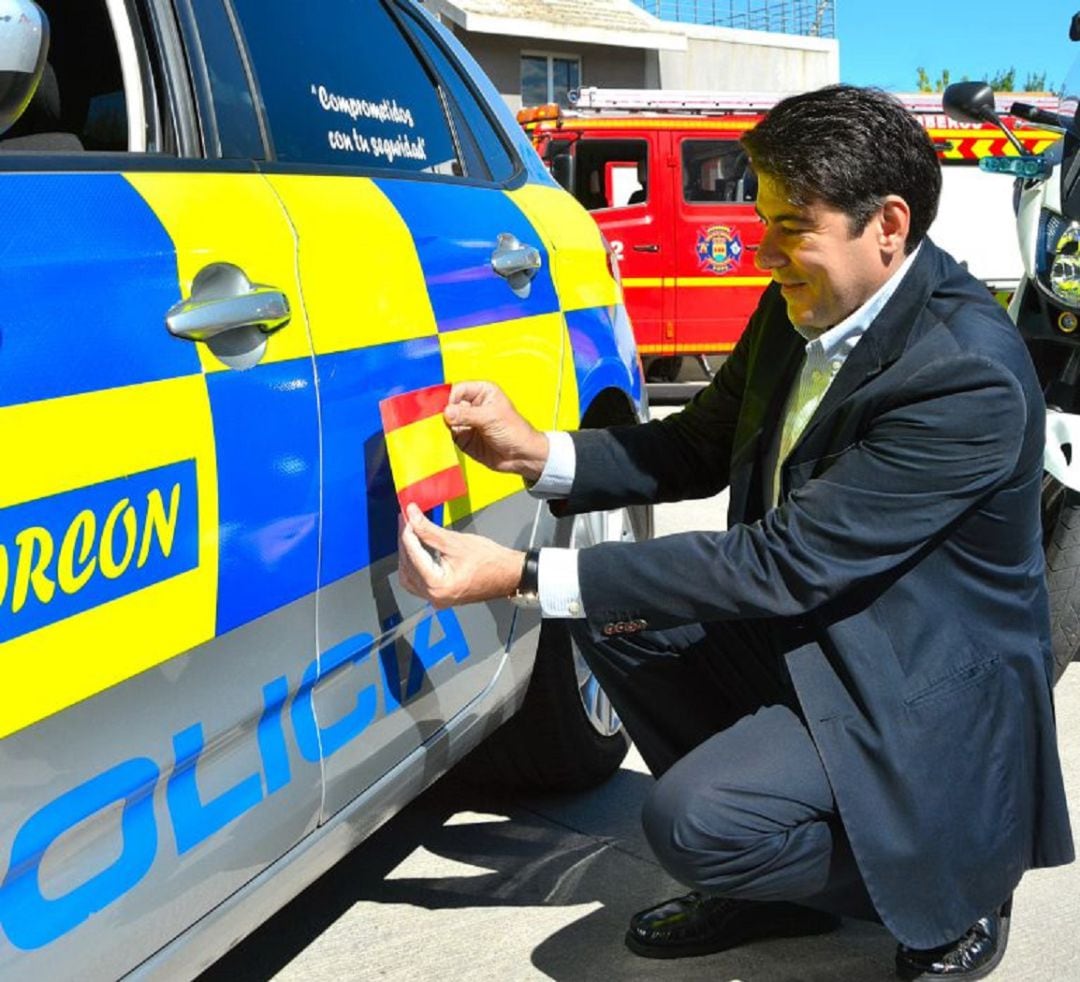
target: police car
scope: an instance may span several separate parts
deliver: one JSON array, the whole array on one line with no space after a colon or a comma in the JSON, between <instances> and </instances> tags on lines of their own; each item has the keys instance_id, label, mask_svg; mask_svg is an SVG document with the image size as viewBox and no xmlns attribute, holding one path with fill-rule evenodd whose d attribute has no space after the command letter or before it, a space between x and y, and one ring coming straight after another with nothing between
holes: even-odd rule
<instances>
[{"instance_id":1,"label":"police car","mask_svg":"<svg viewBox=\"0 0 1080 982\"><path fill-rule=\"evenodd\" d=\"M613 262L588 214L554 183L474 62L424 11L410 2L335 0L0 0L0 556L0 977L193 976L493 732L486 759L469 764L561 787L587 787L618 767L626 739L564 633L505 601L436 612L401 590L396 575L397 498L379 406L384 399L471 377L497 380L536 426L564 428L636 421L647 414L639 365ZM616 512L557 522L513 480L461 459L466 491L433 509L436 520L520 547L648 535L648 511Z\"/></svg>"}]
</instances>

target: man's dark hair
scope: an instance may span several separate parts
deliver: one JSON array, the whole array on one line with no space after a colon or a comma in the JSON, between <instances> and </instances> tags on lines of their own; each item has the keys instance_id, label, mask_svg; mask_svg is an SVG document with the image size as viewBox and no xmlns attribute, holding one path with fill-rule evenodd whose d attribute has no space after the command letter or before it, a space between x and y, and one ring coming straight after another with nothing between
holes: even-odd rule
<instances>
[{"instance_id":1,"label":"man's dark hair","mask_svg":"<svg viewBox=\"0 0 1080 982\"><path fill-rule=\"evenodd\" d=\"M912 213L906 251L910 253L924 237L937 212L942 178L937 154L925 129L903 105L882 90L837 84L784 99L768 112L764 120L743 136L741 142L749 154L755 171L779 183L794 205L805 206L818 200L847 214L853 236L860 234L888 194L898 195L906 201Z\"/></svg>"}]
</instances>

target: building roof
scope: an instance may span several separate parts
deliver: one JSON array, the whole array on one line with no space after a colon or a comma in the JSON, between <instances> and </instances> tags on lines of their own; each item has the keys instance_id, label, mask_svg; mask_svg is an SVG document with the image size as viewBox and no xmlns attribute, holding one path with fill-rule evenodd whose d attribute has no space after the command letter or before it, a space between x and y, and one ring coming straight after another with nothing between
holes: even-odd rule
<instances>
[{"instance_id":1,"label":"building roof","mask_svg":"<svg viewBox=\"0 0 1080 982\"><path fill-rule=\"evenodd\" d=\"M681 26L670 25L647 13L630 0L425 0L425 6L442 17L470 32L641 48L686 50L686 35Z\"/></svg>"}]
</instances>

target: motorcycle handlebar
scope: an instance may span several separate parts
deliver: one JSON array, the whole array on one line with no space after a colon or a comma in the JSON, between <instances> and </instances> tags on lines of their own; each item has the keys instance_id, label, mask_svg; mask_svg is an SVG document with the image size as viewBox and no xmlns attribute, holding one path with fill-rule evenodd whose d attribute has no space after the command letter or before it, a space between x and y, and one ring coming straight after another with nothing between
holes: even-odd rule
<instances>
[{"instance_id":1,"label":"motorcycle handlebar","mask_svg":"<svg viewBox=\"0 0 1080 982\"><path fill-rule=\"evenodd\" d=\"M1070 129L1070 123L1066 118L1054 113L1043 110L1033 105L1020 102L1015 102L1010 105L1009 114L1027 121L1060 129Z\"/></svg>"}]
</instances>

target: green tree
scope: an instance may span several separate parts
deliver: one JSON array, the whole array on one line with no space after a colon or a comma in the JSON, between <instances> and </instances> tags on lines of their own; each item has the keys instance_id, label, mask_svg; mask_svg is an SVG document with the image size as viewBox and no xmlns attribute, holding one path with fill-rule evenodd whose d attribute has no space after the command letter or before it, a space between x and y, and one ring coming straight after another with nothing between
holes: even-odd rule
<instances>
[{"instance_id":1,"label":"green tree","mask_svg":"<svg viewBox=\"0 0 1080 982\"><path fill-rule=\"evenodd\" d=\"M937 80L932 80L925 68L919 65L916 70L917 76L916 85L917 91L925 93L941 92L950 84L950 69L943 69ZM987 78L992 90L999 92L1016 92L1016 68L1011 66L1006 69L1001 69ZM1022 91L1057 91L1054 87L1047 84L1047 71L1028 71ZM965 75L962 80L967 81L969 76Z\"/></svg>"},{"instance_id":2,"label":"green tree","mask_svg":"<svg viewBox=\"0 0 1080 982\"><path fill-rule=\"evenodd\" d=\"M948 69L944 69L938 79L934 81L931 80L925 68L921 66L917 68L917 91L926 93L933 92L942 92L948 85L950 81L950 73Z\"/></svg>"},{"instance_id":3,"label":"green tree","mask_svg":"<svg viewBox=\"0 0 1080 982\"><path fill-rule=\"evenodd\" d=\"M1007 70L1000 70L989 79L989 84L994 91L1001 92L1011 92L1015 90L1015 78L1016 72L1015 67L1010 66Z\"/></svg>"}]
</instances>

